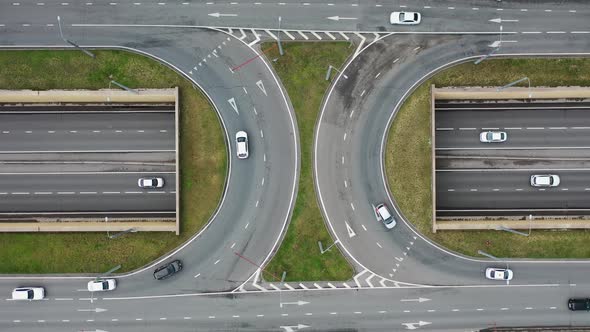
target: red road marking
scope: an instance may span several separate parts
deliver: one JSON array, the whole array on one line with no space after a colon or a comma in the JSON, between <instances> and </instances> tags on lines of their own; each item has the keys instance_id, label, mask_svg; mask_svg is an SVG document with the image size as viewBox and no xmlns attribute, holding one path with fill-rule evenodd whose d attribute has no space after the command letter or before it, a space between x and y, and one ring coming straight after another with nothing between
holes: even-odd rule
<instances>
[{"instance_id":1,"label":"red road marking","mask_svg":"<svg viewBox=\"0 0 590 332\"><path fill-rule=\"evenodd\" d=\"M273 44L273 46L263 51L263 52L239 65L231 69L233 71L235 71L246 65L251 62L260 57L261 55L266 53L277 46L277 44Z\"/></svg>"}]
</instances>

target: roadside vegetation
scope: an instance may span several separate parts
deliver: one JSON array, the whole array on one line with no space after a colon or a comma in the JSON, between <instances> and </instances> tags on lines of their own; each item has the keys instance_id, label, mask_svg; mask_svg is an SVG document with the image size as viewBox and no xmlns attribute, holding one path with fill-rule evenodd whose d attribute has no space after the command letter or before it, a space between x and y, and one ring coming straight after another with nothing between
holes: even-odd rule
<instances>
[{"instance_id":1,"label":"roadside vegetation","mask_svg":"<svg viewBox=\"0 0 590 332\"><path fill-rule=\"evenodd\" d=\"M215 210L222 195L226 175L227 153L223 133L218 117L205 97L186 80L170 69L148 58L134 54L120 51L93 51L97 56L93 59L78 51L0 51L0 89L31 89L36 90L59 89L99 89L108 88L111 74L114 80L133 88L169 88L178 86L180 93L180 140L181 232L180 237L171 232L148 232L128 234L110 241L105 233L0 233L0 273L97 273L104 272L117 265L122 265L120 272L128 271L143 266L183 243L202 228Z\"/></svg>"},{"instance_id":2,"label":"roadside vegetation","mask_svg":"<svg viewBox=\"0 0 590 332\"><path fill-rule=\"evenodd\" d=\"M531 236L527 237L498 231L439 231L435 234L431 232L432 197L430 188L432 179L431 174L430 109L430 85L434 83L437 87L454 86L501 86L525 76L530 78L532 86L590 86L590 59L519 59L487 60L476 66L472 63L462 64L448 69L438 74L418 87L402 106L393 123L389 133L386 156L386 168L388 180L392 193L404 214L418 229L421 233L443 246L469 256L477 256L477 251L481 249L497 257L534 258L590 258L590 249L586 244L590 239L590 232L582 230L558 231L533 230Z\"/></svg>"},{"instance_id":3,"label":"roadside vegetation","mask_svg":"<svg viewBox=\"0 0 590 332\"><path fill-rule=\"evenodd\" d=\"M273 48L266 54L269 59L278 59L274 62L270 61L287 91L295 111L299 130L301 153L301 167L297 198L290 224L280 248L266 268L265 280L273 280L274 276L280 278L286 270L286 281L337 280L349 280L352 276L353 270L336 246L322 255L317 242L321 241L325 248L332 244L333 240L327 230L320 211L315 191L313 179L312 156L315 125L319 115L322 100L331 82L325 81L326 71L329 65L339 68L354 49L347 43L313 43L283 43L284 56L280 56L277 48ZM261 48L266 51L273 44L263 44Z\"/></svg>"}]
</instances>

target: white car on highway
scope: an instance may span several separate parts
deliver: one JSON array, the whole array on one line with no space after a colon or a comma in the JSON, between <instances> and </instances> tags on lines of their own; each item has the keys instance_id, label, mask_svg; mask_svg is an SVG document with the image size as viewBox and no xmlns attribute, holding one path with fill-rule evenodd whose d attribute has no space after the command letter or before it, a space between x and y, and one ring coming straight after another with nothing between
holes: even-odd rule
<instances>
[{"instance_id":1,"label":"white car on highway","mask_svg":"<svg viewBox=\"0 0 590 332\"><path fill-rule=\"evenodd\" d=\"M421 21L421 14L417 12L392 12L390 15L390 24L395 25L416 25L420 23Z\"/></svg>"},{"instance_id":2,"label":"white car on highway","mask_svg":"<svg viewBox=\"0 0 590 332\"><path fill-rule=\"evenodd\" d=\"M40 300L44 299L45 295L45 291L43 287L21 287L13 289L12 294L12 300Z\"/></svg>"},{"instance_id":3,"label":"white car on highway","mask_svg":"<svg viewBox=\"0 0 590 332\"><path fill-rule=\"evenodd\" d=\"M382 204L377 205L375 208L375 213L378 221L380 221L384 224L387 229L392 229L396 226L396 222L395 218L391 215L386 205L382 203Z\"/></svg>"},{"instance_id":4,"label":"white car on highway","mask_svg":"<svg viewBox=\"0 0 590 332\"><path fill-rule=\"evenodd\" d=\"M559 185L560 183L560 177L557 175L552 175L549 174L545 175L532 175L530 179L530 182L531 186L536 187L555 187Z\"/></svg>"},{"instance_id":5,"label":"white car on highway","mask_svg":"<svg viewBox=\"0 0 590 332\"><path fill-rule=\"evenodd\" d=\"M114 279L103 279L99 280L93 280L88 282L87 287L88 291L92 292L103 291L107 291L114 290L116 287L116 280Z\"/></svg>"},{"instance_id":6,"label":"white car on highway","mask_svg":"<svg viewBox=\"0 0 590 332\"><path fill-rule=\"evenodd\" d=\"M480 142L485 143L497 143L504 142L507 140L507 136L506 132L498 131L486 131L480 133Z\"/></svg>"},{"instance_id":7,"label":"white car on highway","mask_svg":"<svg viewBox=\"0 0 590 332\"><path fill-rule=\"evenodd\" d=\"M513 276L513 274L512 270L508 269L492 268L487 268L485 272L485 275L487 279L494 280L502 280L507 281L512 280Z\"/></svg>"},{"instance_id":8,"label":"white car on highway","mask_svg":"<svg viewBox=\"0 0 590 332\"><path fill-rule=\"evenodd\" d=\"M156 188L160 188L164 186L164 179L160 177L144 177L139 179L138 180L138 186L141 188L152 188L150 189Z\"/></svg>"},{"instance_id":9,"label":"white car on highway","mask_svg":"<svg viewBox=\"0 0 590 332\"><path fill-rule=\"evenodd\" d=\"M244 131L240 131L236 133L236 143L237 157L240 159L244 159L248 158L249 154L248 149L248 136L246 132Z\"/></svg>"}]
</instances>

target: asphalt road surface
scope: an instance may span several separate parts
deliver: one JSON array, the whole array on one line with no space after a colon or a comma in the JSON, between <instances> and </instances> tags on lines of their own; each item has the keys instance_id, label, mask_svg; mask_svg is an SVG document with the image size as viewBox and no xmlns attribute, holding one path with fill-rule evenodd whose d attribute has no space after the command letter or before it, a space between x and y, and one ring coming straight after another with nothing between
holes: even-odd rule
<instances>
[{"instance_id":1,"label":"asphalt road surface","mask_svg":"<svg viewBox=\"0 0 590 332\"><path fill-rule=\"evenodd\" d=\"M175 173L104 173L100 172L87 174L74 173L54 174L0 174L0 215L16 213L49 212L58 213L79 212L96 213L124 212L175 212L176 186ZM156 176L164 178L165 184L164 188L144 189L138 187L138 179L145 176Z\"/></svg>"},{"instance_id":2,"label":"asphalt road surface","mask_svg":"<svg viewBox=\"0 0 590 332\"><path fill-rule=\"evenodd\" d=\"M162 152L175 150L175 143L174 112L136 112L126 113L105 111L100 113L90 113L86 112L76 113L18 113L0 114L0 153L32 153L55 152L126 152L143 151Z\"/></svg>"},{"instance_id":3,"label":"asphalt road surface","mask_svg":"<svg viewBox=\"0 0 590 332\"><path fill-rule=\"evenodd\" d=\"M511 325L588 325L588 315L573 315L563 307L569 296L588 296L585 262L552 263L524 262L514 263L514 271L525 286L492 288L490 292L481 287L425 289L432 298L427 309L400 301L415 299L425 293L394 293L406 290L317 291L300 298L281 292L219 296L219 301L183 296L191 292L224 288L238 284L257 267L236 257L234 250L262 265L281 231L281 223L290 212L297 162L296 125L289 126L283 101L265 66L253 60L235 75L230 69L257 56L240 43L215 34L186 28L116 26L108 27L70 26L77 23L120 24L213 24L221 26L251 26L276 27L278 16L282 16L284 26L309 29L388 30L387 17L391 9L422 10L425 22L417 27L394 27L399 31L445 32L470 31L499 32L499 25L488 20L498 18L519 20L519 24L505 26L502 53L588 52L588 39L584 37L589 9L585 3L579 1L563 4L546 3L479 1L389 3L366 2L357 6L337 1L334 6L298 3L270 4L145 3L140 5L77 2L65 5L56 2L1 5L2 45L63 45L57 33L55 16L63 16L66 36L86 45L121 45L159 56L201 84L219 110L230 138L237 129L264 133L253 145L251 159L240 164L233 156L225 201L208 229L196 240L174 255L189 263L185 272L170 283L156 283L147 271L123 278L116 296L178 294L178 297L141 298L103 307L108 311L92 312L102 301L89 302L88 295L71 296L83 283L72 285L72 279L50 282L53 300L13 305L12 301L1 301L0 318L6 328L16 331L77 329L82 330L184 330L194 328L191 319L204 329L289 331L283 327L304 324L320 330L352 328L390 331L400 329L470 330L500 322ZM379 148L392 112L415 82L452 62L468 56L485 55L500 36L395 36L371 47L350 66L350 80L337 82L337 96L327 97L327 108L318 128L316 177L322 196L322 207L332 232L340 241L340 246L363 273L363 279L383 276L399 280L437 284L493 284L482 279L482 269L491 263L453 255L419 237L410 226L401 221L393 232L384 232L372 214L370 202L390 201L381 176L383 154ZM1 282L7 293L20 281L9 278ZM258 79L266 86L267 100L259 93ZM559 284L545 287L530 285L549 281ZM237 102L239 112L227 102L232 96ZM337 21L325 18L333 15L351 18ZM287 304L302 299L310 304Z\"/></svg>"}]
</instances>

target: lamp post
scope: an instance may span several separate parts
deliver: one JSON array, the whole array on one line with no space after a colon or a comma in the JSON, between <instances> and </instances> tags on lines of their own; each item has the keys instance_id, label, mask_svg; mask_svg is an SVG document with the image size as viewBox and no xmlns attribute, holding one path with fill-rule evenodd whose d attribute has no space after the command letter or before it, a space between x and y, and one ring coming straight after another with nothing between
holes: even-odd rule
<instances>
[{"instance_id":1,"label":"lamp post","mask_svg":"<svg viewBox=\"0 0 590 332\"><path fill-rule=\"evenodd\" d=\"M278 24L277 38L278 46L280 55L283 56L284 54L280 38L281 24L282 19L280 15L278 18L279 26Z\"/></svg>"},{"instance_id":2,"label":"lamp post","mask_svg":"<svg viewBox=\"0 0 590 332\"><path fill-rule=\"evenodd\" d=\"M529 78L528 77L524 77L517 80L507 84L501 87L497 88L497 92L498 92L509 87L511 87L521 82L526 81L528 82L528 88L529 92L528 97L529 99L532 98L531 86L531 82Z\"/></svg>"},{"instance_id":3,"label":"lamp post","mask_svg":"<svg viewBox=\"0 0 590 332\"><path fill-rule=\"evenodd\" d=\"M331 74L331 70L333 69L342 74L342 76L346 79L348 79L348 76L344 74L339 70L331 65L329 65L326 75L325 79L327 82L330 78Z\"/></svg>"},{"instance_id":4,"label":"lamp post","mask_svg":"<svg viewBox=\"0 0 590 332\"><path fill-rule=\"evenodd\" d=\"M95 54L94 54L87 50L81 47L77 44L74 42L69 40L64 37L61 24L61 20L60 16L57 16L57 18L59 29L60 36L63 41L73 46L86 54L91 57L94 58L96 57Z\"/></svg>"},{"instance_id":5,"label":"lamp post","mask_svg":"<svg viewBox=\"0 0 590 332\"><path fill-rule=\"evenodd\" d=\"M318 243L320 250L321 254L322 254L328 251L335 245L340 242L338 241L340 240L337 240L327 248L324 251L321 241L318 241Z\"/></svg>"},{"instance_id":6,"label":"lamp post","mask_svg":"<svg viewBox=\"0 0 590 332\"><path fill-rule=\"evenodd\" d=\"M501 262L502 260L501 259L490 254L481 250L478 250L478 254L485 256L496 261L497 261ZM508 269L509 267L508 262L506 262L506 268Z\"/></svg>"},{"instance_id":7,"label":"lamp post","mask_svg":"<svg viewBox=\"0 0 590 332\"><path fill-rule=\"evenodd\" d=\"M124 85L113 80L111 80L109 84L109 89L111 83L118 86L119 87L129 92L131 92L135 94L139 94L138 90L132 89Z\"/></svg>"}]
</instances>

